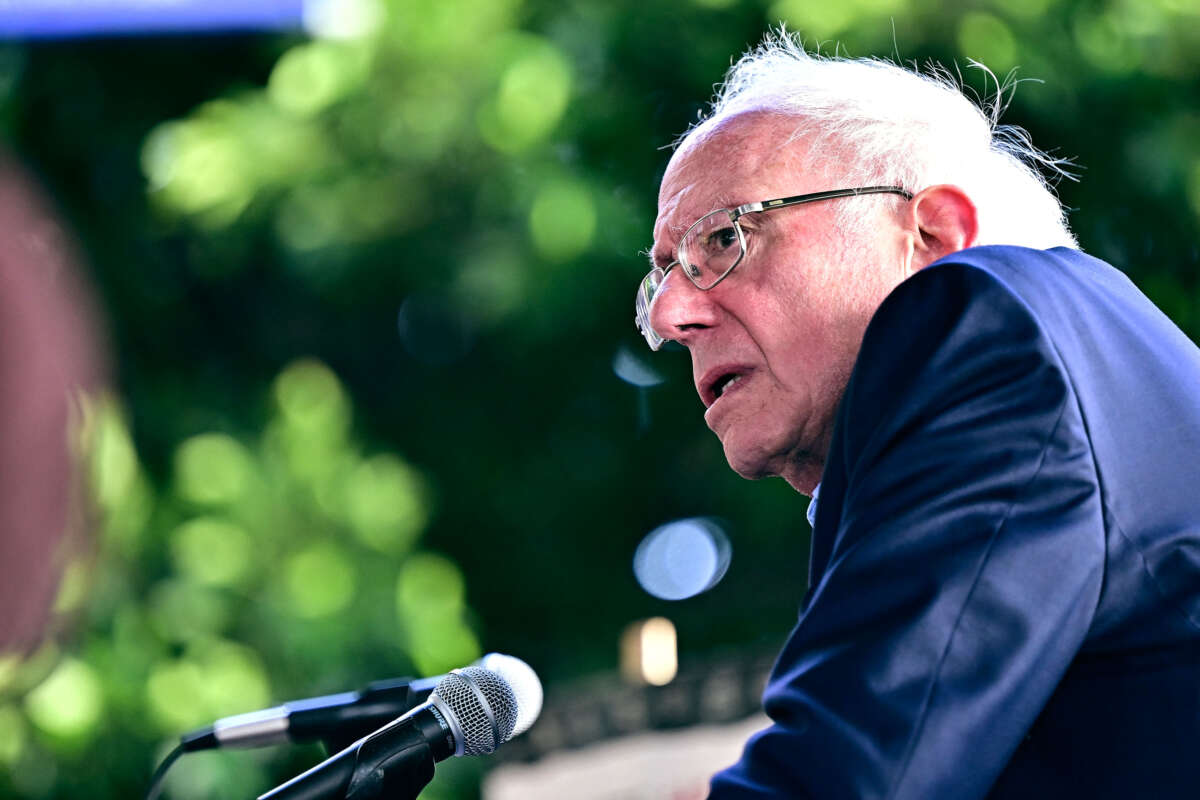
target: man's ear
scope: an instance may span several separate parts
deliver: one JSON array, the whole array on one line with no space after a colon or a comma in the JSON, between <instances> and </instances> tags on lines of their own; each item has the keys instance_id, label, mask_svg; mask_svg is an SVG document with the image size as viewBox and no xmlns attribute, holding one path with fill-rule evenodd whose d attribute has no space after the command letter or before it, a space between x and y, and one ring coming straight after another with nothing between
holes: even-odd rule
<instances>
[{"instance_id":1,"label":"man's ear","mask_svg":"<svg viewBox=\"0 0 1200 800\"><path fill-rule=\"evenodd\" d=\"M963 190L947 183L928 187L917 194L908 205L908 225L913 234L913 253L912 270L917 270L947 255L972 246L976 243L978 228L976 206Z\"/></svg>"}]
</instances>

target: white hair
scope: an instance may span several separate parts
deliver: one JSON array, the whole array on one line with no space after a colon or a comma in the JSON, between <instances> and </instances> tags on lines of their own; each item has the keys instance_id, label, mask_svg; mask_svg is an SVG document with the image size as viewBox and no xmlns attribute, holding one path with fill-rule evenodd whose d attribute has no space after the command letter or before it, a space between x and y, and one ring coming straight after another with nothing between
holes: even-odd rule
<instances>
[{"instance_id":1,"label":"white hair","mask_svg":"<svg viewBox=\"0 0 1200 800\"><path fill-rule=\"evenodd\" d=\"M849 59L810 54L793 35L781 29L732 65L706 117L681 137L680 143L705 134L733 116L758 110L797 118L792 140L803 138L814 162L822 165L831 178L850 181L854 186L897 185L914 193L938 183L959 186L976 204L979 226L977 244L1013 244L1039 248L1058 246L1078 247L1061 206L1042 170L1057 178L1070 176L1066 163L1035 148L1024 129L998 123L1011 85L998 83L995 97L981 107L965 96L956 81L943 69L933 67L924 74L881 59ZM879 203L880 194L848 200L839 209L840 221L852 228L871 202Z\"/></svg>"}]
</instances>

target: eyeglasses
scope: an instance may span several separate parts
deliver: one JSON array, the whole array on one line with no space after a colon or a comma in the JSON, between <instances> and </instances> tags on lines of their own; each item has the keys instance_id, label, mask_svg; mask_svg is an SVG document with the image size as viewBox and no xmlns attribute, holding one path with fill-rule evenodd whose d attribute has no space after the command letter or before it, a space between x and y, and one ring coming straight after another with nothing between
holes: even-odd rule
<instances>
[{"instance_id":1,"label":"eyeglasses","mask_svg":"<svg viewBox=\"0 0 1200 800\"><path fill-rule=\"evenodd\" d=\"M651 307L666 276L674 267L679 266L683 274L701 291L711 290L729 275L746 254L746 236L738 220L746 214L831 199L881 193L897 194L912 200L913 194L902 188L893 186L873 186L819 192L741 205L734 209L720 209L705 215L688 228L679 243L676 260L664 268L654 267L641 281L635 301L635 320L638 328L652 350L658 351L666 340L654 331L650 324Z\"/></svg>"}]
</instances>

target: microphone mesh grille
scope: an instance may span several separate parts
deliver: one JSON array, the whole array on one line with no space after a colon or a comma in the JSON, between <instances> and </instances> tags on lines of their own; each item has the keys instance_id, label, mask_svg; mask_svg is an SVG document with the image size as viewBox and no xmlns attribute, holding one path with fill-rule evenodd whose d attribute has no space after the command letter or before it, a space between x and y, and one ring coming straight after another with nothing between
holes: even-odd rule
<instances>
[{"instance_id":1,"label":"microphone mesh grille","mask_svg":"<svg viewBox=\"0 0 1200 800\"><path fill-rule=\"evenodd\" d=\"M478 665L494 671L507 681L516 698L518 709L513 733L513 737L520 735L530 728L538 717L543 705L543 690L540 680L532 668L522 660L514 656L497 653L490 653L479 660Z\"/></svg>"},{"instance_id":2,"label":"microphone mesh grille","mask_svg":"<svg viewBox=\"0 0 1200 800\"><path fill-rule=\"evenodd\" d=\"M517 701L509 684L497 673L481 667L469 666L447 675L433 692L441 698L458 722L464 736L463 755L490 754L500 744L511 738L517 715ZM490 709L500 736L497 740L484 703ZM475 688L483 696L482 704Z\"/></svg>"}]
</instances>

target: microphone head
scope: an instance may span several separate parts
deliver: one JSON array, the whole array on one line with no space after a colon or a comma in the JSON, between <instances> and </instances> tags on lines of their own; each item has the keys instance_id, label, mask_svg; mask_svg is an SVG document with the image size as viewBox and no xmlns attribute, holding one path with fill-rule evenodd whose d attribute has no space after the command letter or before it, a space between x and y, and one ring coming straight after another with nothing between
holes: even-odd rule
<instances>
[{"instance_id":1,"label":"microphone head","mask_svg":"<svg viewBox=\"0 0 1200 800\"><path fill-rule=\"evenodd\" d=\"M446 721L456 733L456 755L476 755L489 754L512 736L518 713L517 698L505 678L496 672L482 667L470 666L447 674L433 691L432 702L446 715Z\"/></svg>"},{"instance_id":2,"label":"microphone head","mask_svg":"<svg viewBox=\"0 0 1200 800\"><path fill-rule=\"evenodd\" d=\"M517 706L516 722L510 738L520 735L530 728L538 717L543 706L543 690L541 682L532 668L524 661L514 656L497 653L488 653L477 664L495 672L505 679L515 695Z\"/></svg>"}]
</instances>

